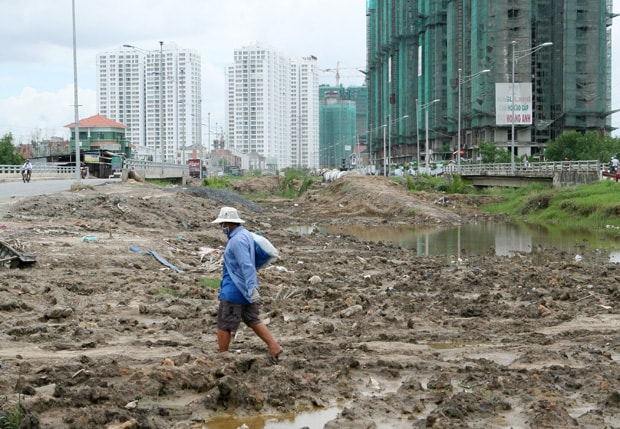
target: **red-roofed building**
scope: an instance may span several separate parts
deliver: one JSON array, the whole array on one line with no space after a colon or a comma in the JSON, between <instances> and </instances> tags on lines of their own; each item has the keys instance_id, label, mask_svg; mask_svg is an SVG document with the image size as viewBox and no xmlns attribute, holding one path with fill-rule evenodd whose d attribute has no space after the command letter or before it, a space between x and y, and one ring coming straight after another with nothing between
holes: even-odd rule
<instances>
[{"instance_id":1,"label":"red-roofed building","mask_svg":"<svg viewBox=\"0 0 620 429\"><path fill-rule=\"evenodd\" d=\"M80 150L84 152L93 151L107 151L125 155L128 159L131 155L131 150L125 137L127 126L98 114L79 121L79 130ZM75 152L75 122L64 126L71 129L70 147L71 152Z\"/></svg>"}]
</instances>

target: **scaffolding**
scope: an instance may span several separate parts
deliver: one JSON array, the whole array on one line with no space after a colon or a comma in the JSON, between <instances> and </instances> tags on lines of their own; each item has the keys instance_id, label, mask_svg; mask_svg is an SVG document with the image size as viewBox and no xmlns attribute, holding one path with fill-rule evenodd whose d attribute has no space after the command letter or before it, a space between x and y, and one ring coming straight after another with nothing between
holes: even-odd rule
<instances>
[{"instance_id":1,"label":"scaffolding","mask_svg":"<svg viewBox=\"0 0 620 429\"><path fill-rule=\"evenodd\" d=\"M319 142L319 165L323 168L343 168L343 159L347 169L349 165L349 161L354 152L355 147L358 143L356 131L357 123L357 114L356 101L347 99L351 92L340 86L331 86L321 85L319 89L319 127L320 131Z\"/></svg>"},{"instance_id":2,"label":"scaffolding","mask_svg":"<svg viewBox=\"0 0 620 429\"><path fill-rule=\"evenodd\" d=\"M440 99L429 112L430 147L435 153L451 146L447 154L454 153L460 122L461 144L467 158L475 158L477 144L483 140L509 149L511 140L516 141L515 156L535 155L543 151L546 143L567 131L596 131L603 136L611 133L611 44L612 0L577 0L569 2L541 0L367 0L367 41L368 123L371 157L380 162L387 155L381 152L382 127L396 119L408 116L415 120L400 122L388 128L398 163L415 160L418 154L416 143L427 135L426 124L416 106ZM511 127L497 125L496 116L495 83L512 83L513 73L516 83L532 82L532 125L518 125L513 136ZM472 76L485 68L492 71L469 81L458 76ZM513 61L512 49L527 53ZM532 48L551 41L552 46L537 50Z\"/></svg>"}]
</instances>

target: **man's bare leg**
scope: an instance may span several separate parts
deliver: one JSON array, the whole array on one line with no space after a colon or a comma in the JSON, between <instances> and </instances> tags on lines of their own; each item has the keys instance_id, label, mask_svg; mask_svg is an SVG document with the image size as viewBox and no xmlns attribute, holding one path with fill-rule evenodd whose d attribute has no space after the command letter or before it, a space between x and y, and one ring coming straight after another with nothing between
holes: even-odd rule
<instances>
[{"instance_id":1,"label":"man's bare leg","mask_svg":"<svg viewBox=\"0 0 620 429\"><path fill-rule=\"evenodd\" d=\"M219 352L226 352L229 350L229 346L231 341L232 335L230 331L220 330L222 329L217 329L217 338L218 340Z\"/></svg>"},{"instance_id":2,"label":"man's bare leg","mask_svg":"<svg viewBox=\"0 0 620 429\"><path fill-rule=\"evenodd\" d=\"M256 335L260 338L267 344L270 355L275 358L278 358L283 351L283 349L278 343L272 335L266 326L262 323L252 323L248 326L256 333Z\"/></svg>"}]
</instances>

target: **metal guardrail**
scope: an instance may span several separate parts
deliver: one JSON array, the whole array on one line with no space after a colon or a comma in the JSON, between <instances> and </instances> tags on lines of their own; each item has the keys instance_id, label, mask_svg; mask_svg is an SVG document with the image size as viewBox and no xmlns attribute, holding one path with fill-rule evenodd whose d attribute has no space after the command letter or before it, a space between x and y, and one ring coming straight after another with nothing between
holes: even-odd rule
<instances>
[{"instance_id":1,"label":"metal guardrail","mask_svg":"<svg viewBox=\"0 0 620 429\"><path fill-rule=\"evenodd\" d=\"M133 170L145 179L181 179L185 184L185 180L189 177L189 167L186 165L171 163L164 163L136 160L131 159L129 160L125 160L123 165L124 175Z\"/></svg>"},{"instance_id":2,"label":"metal guardrail","mask_svg":"<svg viewBox=\"0 0 620 429\"><path fill-rule=\"evenodd\" d=\"M124 168L129 168L133 167L139 169L148 169L152 170L165 168L167 170L179 170L181 171L188 170L188 166L179 164L154 162L137 160L124 160ZM40 174L44 173L61 174L75 173L76 169L75 165L70 166L51 163L33 163L33 174ZM0 174L21 174L21 164L17 165L0 165Z\"/></svg>"},{"instance_id":3,"label":"metal guardrail","mask_svg":"<svg viewBox=\"0 0 620 429\"><path fill-rule=\"evenodd\" d=\"M139 160L131 159L125 159L123 167L126 168L132 168L143 170L152 170L160 168L160 169L173 170L177 169L182 171L185 170L189 170L189 167L186 165L170 163L164 163L148 161Z\"/></svg>"},{"instance_id":4,"label":"metal guardrail","mask_svg":"<svg viewBox=\"0 0 620 429\"><path fill-rule=\"evenodd\" d=\"M573 161L543 162L521 163L515 164L514 171L511 163L483 164L462 164L460 167L460 174L464 176L484 175L491 176L525 176L552 177L554 173L565 171L594 172L601 172L602 168L601 163L596 160L586 160L584 161ZM459 167L455 167L455 171L459 174Z\"/></svg>"},{"instance_id":5,"label":"metal guardrail","mask_svg":"<svg viewBox=\"0 0 620 429\"><path fill-rule=\"evenodd\" d=\"M60 165L52 163L47 163L45 164L33 164L33 170L32 168L33 175L54 174L70 174L75 173L76 169L75 165L72 166ZM21 174L21 170L22 164L18 165L0 165L0 174L19 175Z\"/></svg>"}]
</instances>

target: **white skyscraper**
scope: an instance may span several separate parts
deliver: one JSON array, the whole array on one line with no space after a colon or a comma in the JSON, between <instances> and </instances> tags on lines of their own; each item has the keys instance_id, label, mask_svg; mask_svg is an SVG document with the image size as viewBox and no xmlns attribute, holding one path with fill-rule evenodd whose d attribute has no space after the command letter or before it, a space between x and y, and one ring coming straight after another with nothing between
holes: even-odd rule
<instances>
[{"instance_id":1,"label":"white skyscraper","mask_svg":"<svg viewBox=\"0 0 620 429\"><path fill-rule=\"evenodd\" d=\"M142 158L168 162L182 162L181 150L202 145L201 136L201 60L199 55L193 51L179 48L174 44L162 43L159 49L147 50L127 45L112 51L97 54L97 102L99 114L128 126L126 137L132 146L132 151Z\"/></svg>"},{"instance_id":2,"label":"white skyscraper","mask_svg":"<svg viewBox=\"0 0 620 429\"><path fill-rule=\"evenodd\" d=\"M316 168L318 164L318 70L315 57L296 59L290 59L280 55L273 50L256 43L234 50L234 63L227 68L227 94L226 117L228 133L228 149L252 156L241 158L248 161L248 165L242 165L243 169L262 168L279 169L289 167ZM253 165L258 155L264 157L264 165Z\"/></svg>"},{"instance_id":3,"label":"white skyscraper","mask_svg":"<svg viewBox=\"0 0 620 429\"><path fill-rule=\"evenodd\" d=\"M301 167L314 169L318 168L319 140L319 81L316 57L312 56L291 60L291 151L292 165Z\"/></svg>"}]
</instances>

